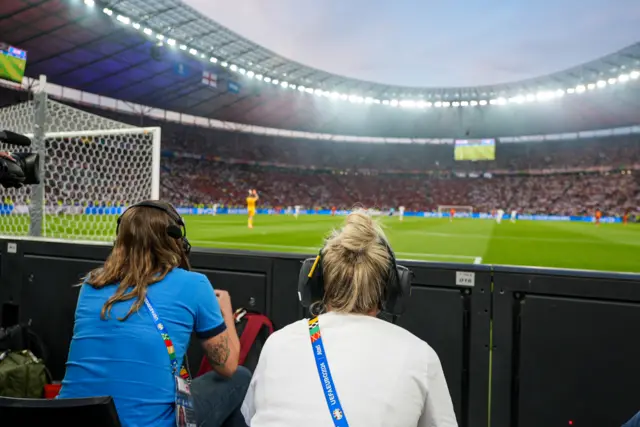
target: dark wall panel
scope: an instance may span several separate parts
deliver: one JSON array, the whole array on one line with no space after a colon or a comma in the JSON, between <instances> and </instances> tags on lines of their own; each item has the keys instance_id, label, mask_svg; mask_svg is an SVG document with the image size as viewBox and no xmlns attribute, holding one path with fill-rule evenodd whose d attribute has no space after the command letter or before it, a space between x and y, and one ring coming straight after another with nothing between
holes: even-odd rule
<instances>
[{"instance_id":1,"label":"dark wall panel","mask_svg":"<svg viewBox=\"0 0 640 427\"><path fill-rule=\"evenodd\" d=\"M640 377L640 346L637 341L640 336L640 304L598 300L571 299L531 295L520 302L519 364L518 427L536 427L542 425L567 425L570 420L577 426L620 425L629 418L630 413L640 409L637 390ZM538 408L557 409L543 411Z\"/></svg>"},{"instance_id":2,"label":"dark wall panel","mask_svg":"<svg viewBox=\"0 0 640 427\"><path fill-rule=\"evenodd\" d=\"M425 341L437 352L442 363L458 420L461 426L475 425L480 420L486 420L488 416L489 361L490 319L490 296L491 274L490 268L486 266L471 266L466 264L414 263L410 262L406 264L415 274L412 291L405 314L398 319L398 324ZM463 285L458 284L457 278L460 273L472 278L470 283Z\"/></svg>"},{"instance_id":3,"label":"dark wall panel","mask_svg":"<svg viewBox=\"0 0 640 427\"><path fill-rule=\"evenodd\" d=\"M465 334L464 313L464 306L459 290L451 289L417 287L413 289L407 312L399 318L398 324L428 343L436 352L440 358L447 380L450 392L454 401L456 413L459 420L462 416L463 384L466 368L463 354Z\"/></svg>"},{"instance_id":4,"label":"dark wall panel","mask_svg":"<svg viewBox=\"0 0 640 427\"><path fill-rule=\"evenodd\" d=\"M568 272L534 269L497 268L494 272L493 339L492 427L524 427L573 425L590 427L619 426L639 410L637 384L640 375L640 305L640 276L600 273Z\"/></svg>"}]
</instances>

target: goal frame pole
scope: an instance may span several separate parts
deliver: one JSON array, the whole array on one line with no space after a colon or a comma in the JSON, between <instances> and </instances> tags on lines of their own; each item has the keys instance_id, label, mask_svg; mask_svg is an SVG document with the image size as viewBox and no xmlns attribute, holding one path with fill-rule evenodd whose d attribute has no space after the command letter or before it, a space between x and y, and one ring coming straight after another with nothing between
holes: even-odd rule
<instances>
[{"instance_id":1,"label":"goal frame pole","mask_svg":"<svg viewBox=\"0 0 640 427\"><path fill-rule=\"evenodd\" d=\"M39 163L38 167L41 172L40 183L34 186L30 204L29 213L30 218L29 229L29 235L33 237L41 237L43 233L45 217L45 167L46 145L45 147L48 96L46 90L46 84L47 80L45 75L40 75L38 90L34 94L34 113L33 140L34 150L39 156Z\"/></svg>"}]
</instances>

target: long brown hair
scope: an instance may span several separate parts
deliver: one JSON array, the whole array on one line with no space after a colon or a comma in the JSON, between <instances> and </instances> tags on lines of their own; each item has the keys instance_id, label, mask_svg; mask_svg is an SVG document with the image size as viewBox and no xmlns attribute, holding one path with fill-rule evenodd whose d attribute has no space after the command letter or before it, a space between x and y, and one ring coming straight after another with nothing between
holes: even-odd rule
<instances>
[{"instance_id":1,"label":"long brown hair","mask_svg":"<svg viewBox=\"0 0 640 427\"><path fill-rule=\"evenodd\" d=\"M109 285L118 284L116 291L102 307L101 317L104 321L110 316L113 305L118 302L136 299L126 316L117 320L124 321L141 308L147 293L148 286L163 280L168 273L176 267L190 268L187 256L180 240L170 237L167 233L167 227L177 222L164 211L151 207L139 206L128 209L121 218L115 245L103 266L90 272L84 281L94 288L99 289ZM178 214L169 203L154 201L155 204Z\"/></svg>"}]
</instances>

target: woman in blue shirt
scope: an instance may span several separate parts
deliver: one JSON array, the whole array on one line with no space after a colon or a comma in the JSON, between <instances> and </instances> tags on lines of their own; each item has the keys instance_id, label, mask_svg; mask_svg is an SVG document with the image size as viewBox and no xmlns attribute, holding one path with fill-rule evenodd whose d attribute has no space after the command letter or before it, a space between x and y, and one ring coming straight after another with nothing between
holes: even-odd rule
<instances>
[{"instance_id":1,"label":"woman in blue shirt","mask_svg":"<svg viewBox=\"0 0 640 427\"><path fill-rule=\"evenodd\" d=\"M244 367L238 367L239 345L229 295L223 291L215 291L205 275L189 271L189 246L184 233L184 223L175 209L164 202L150 201L131 206L119 219L116 242L104 265L89 274L81 288L76 310L74 332L59 398L76 398L108 395L113 397L122 425L130 427L167 427L176 425L175 399L176 395L176 379L173 373L169 352L173 351L178 364L183 360L192 332L199 338L214 371L193 380L191 388L198 425L244 425L239 409L249 384L251 374ZM145 304L146 298L159 318L157 326ZM159 330L169 335L170 341L165 342Z\"/></svg>"}]
</instances>

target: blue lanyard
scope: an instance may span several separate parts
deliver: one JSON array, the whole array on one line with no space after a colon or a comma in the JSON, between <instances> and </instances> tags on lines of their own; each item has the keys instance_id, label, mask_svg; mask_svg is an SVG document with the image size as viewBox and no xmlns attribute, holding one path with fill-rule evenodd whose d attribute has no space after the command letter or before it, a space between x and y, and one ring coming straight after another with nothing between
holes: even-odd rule
<instances>
[{"instance_id":1,"label":"blue lanyard","mask_svg":"<svg viewBox=\"0 0 640 427\"><path fill-rule=\"evenodd\" d=\"M156 312L148 298L146 297L144 301L145 305L147 308L157 329L161 336L169 354L172 371L174 375L179 371L179 367L174 347L172 342L164 325L160 320Z\"/></svg>"},{"instance_id":2,"label":"blue lanyard","mask_svg":"<svg viewBox=\"0 0 640 427\"><path fill-rule=\"evenodd\" d=\"M329 367L324 348L319 326L318 317L309 320L309 329L311 342L318 373L320 379L327 404L335 427L348 427L349 425L345 415L334 384Z\"/></svg>"}]
</instances>

